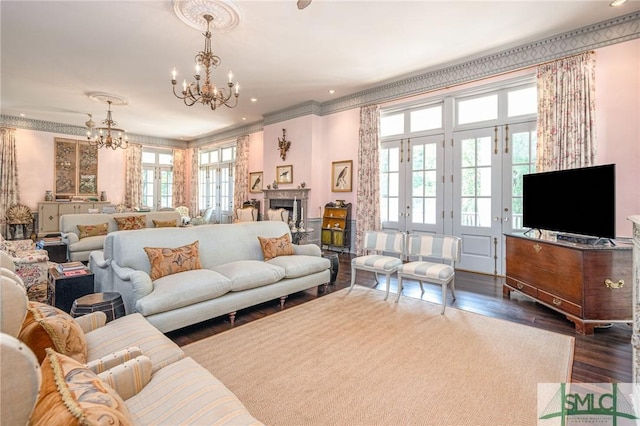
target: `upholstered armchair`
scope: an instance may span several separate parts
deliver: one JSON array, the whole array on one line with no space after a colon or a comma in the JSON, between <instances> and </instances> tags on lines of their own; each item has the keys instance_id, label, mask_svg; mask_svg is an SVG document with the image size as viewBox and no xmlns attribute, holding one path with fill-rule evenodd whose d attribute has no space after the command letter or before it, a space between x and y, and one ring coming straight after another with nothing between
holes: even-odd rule
<instances>
[{"instance_id":1,"label":"upholstered armchair","mask_svg":"<svg viewBox=\"0 0 640 426\"><path fill-rule=\"evenodd\" d=\"M50 261L46 250L37 250L34 242L30 240L23 240L7 241L0 234L0 255L3 259L0 263L4 265L13 265L13 270L23 281L26 288L29 300L46 303L47 297L48 269L56 264Z\"/></svg>"},{"instance_id":2,"label":"upholstered armchair","mask_svg":"<svg viewBox=\"0 0 640 426\"><path fill-rule=\"evenodd\" d=\"M245 207L236 209L236 213L235 222L239 222L258 221L258 208L251 206L247 206Z\"/></svg>"}]
</instances>

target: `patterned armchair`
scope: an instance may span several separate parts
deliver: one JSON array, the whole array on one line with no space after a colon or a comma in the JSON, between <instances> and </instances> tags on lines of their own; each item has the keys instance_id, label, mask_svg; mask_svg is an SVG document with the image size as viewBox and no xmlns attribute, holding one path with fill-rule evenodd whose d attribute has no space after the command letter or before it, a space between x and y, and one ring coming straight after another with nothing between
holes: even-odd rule
<instances>
[{"instance_id":1,"label":"patterned armchair","mask_svg":"<svg viewBox=\"0 0 640 426\"><path fill-rule=\"evenodd\" d=\"M7 241L0 234L0 255L5 258L2 263L6 263L9 259L13 264L15 273L22 279L27 290L27 294L30 300L45 303L47 302L48 269L56 264L49 261L47 250L37 250L34 242L30 240L23 240Z\"/></svg>"}]
</instances>

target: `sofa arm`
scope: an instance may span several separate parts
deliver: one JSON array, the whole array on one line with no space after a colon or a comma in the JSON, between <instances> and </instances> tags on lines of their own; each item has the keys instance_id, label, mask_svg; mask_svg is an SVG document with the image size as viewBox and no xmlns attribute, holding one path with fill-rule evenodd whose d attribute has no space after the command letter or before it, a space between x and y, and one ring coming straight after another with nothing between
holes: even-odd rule
<instances>
[{"instance_id":1,"label":"sofa arm","mask_svg":"<svg viewBox=\"0 0 640 426\"><path fill-rule=\"evenodd\" d=\"M86 366L95 373L98 374L102 373L114 367L122 364L139 356L143 355L141 349L136 346L135 346L117 351L102 357L96 360L89 361Z\"/></svg>"},{"instance_id":2,"label":"sofa arm","mask_svg":"<svg viewBox=\"0 0 640 426\"><path fill-rule=\"evenodd\" d=\"M302 245L293 245L295 255L321 256L321 251L320 247L314 244L306 244Z\"/></svg>"},{"instance_id":3,"label":"sofa arm","mask_svg":"<svg viewBox=\"0 0 640 426\"><path fill-rule=\"evenodd\" d=\"M48 251L44 250L33 249L20 252L16 252L15 254L11 256L13 261L16 265L21 264L29 264L42 262L46 262L49 260L48 255Z\"/></svg>"},{"instance_id":4,"label":"sofa arm","mask_svg":"<svg viewBox=\"0 0 640 426\"><path fill-rule=\"evenodd\" d=\"M61 235L63 243L64 242L69 246L79 241L79 235L72 232L68 232L70 233L62 233Z\"/></svg>"},{"instance_id":5,"label":"sofa arm","mask_svg":"<svg viewBox=\"0 0 640 426\"><path fill-rule=\"evenodd\" d=\"M109 268L112 259L105 259L103 251L97 250L93 250L89 255L89 262L88 266L91 271L95 271L97 269L105 269Z\"/></svg>"},{"instance_id":6,"label":"sofa arm","mask_svg":"<svg viewBox=\"0 0 640 426\"><path fill-rule=\"evenodd\" d=\"M151 278L146 272L119 266L115 261L111 261L111 268L114 274L113 281L113 291L121 293L127 314L135 312L136 301L149 294L153 291L153 284Z\"/></svg>"},{"instance_id":7,"label":"sofa arm","mask_svg":"<svg viewBox=\"0 0 640 426\"><path fill-rule=\"evenodd\" d=\"M126 401L141 391L151 380L152 366L151 360L145 356L139 356L134 359L128 361L123 364L118 365L97 375L115 390L122 399Z\"/></svg>"},{"instance_id":8,"label":"sofa arm","mask_svg":"<svg viewBox=\"0 0 640 426\"><path fill-rule=\"evenodd\" d=\"M98 329L106 324L106 314L100 311L96 311L73 319L82 329L84 333L87 333L94 330Z\"/></svg>"}]
</instances>

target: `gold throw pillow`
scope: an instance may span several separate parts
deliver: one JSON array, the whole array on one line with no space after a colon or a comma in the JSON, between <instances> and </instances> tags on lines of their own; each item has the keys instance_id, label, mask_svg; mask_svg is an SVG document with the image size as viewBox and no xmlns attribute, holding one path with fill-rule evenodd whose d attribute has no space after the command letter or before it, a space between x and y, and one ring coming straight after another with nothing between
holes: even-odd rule
<instances>
[{"instance_id":1,"label":"gold throw pillow","mask_svg":"<svg viewBox=\"0 0 640 426\"><path fill-rule=\"evenodd\" d=\"M101 223L103 224L91 225L76 225L80 232L79 237L80 239L93 236L108 235L108 223Z\"/></svg>"},{"instance_id":2,"label":"gold throw pillow","mask_svg":"<svg viewBox=\"0 0 640 426\"><path fill-rule=\"evenodd\" d=\"M165 221L157 220L153 219L152 221L155 227L177 227L176 220L171 220Z\"/></svg>"},{"instance_id":3,"label":"gold throw pillow","mask_svg":"<svg viewBox=\"0 0 640 426\"><path fill-rule=\"evenodd\" d=\"M134 215L136 216L118 217L114 217L118 227L118 230L129 230L144 229L146 226L146 215Z\"/></svg>"},{"instance_id":4,"label":"gold throw pillow","mask_svg":"<svg viewBox=\"0 0 640 426\"><path fill-rule=\"evenodd\" d=\"M143 247L150 261L151 267L150 278L155 280L168 275L191 270L201 269L201 265L198 252L199 240L193 243L177 248L157 248Z\"/></svg>"},{"instance_id":5,"label":"gold throw pillow","mask_svg":"<svg viewBox=\"0 0 640 426\"><path fill-rule=\"evenodd\" d=\"M266 237L262 237L258 236L264 257L265 262L266 261L279 256L291 255L295 254L290 238L289 234L285 233L280 237L274 238Z\"/></svg>"}]
</instances>

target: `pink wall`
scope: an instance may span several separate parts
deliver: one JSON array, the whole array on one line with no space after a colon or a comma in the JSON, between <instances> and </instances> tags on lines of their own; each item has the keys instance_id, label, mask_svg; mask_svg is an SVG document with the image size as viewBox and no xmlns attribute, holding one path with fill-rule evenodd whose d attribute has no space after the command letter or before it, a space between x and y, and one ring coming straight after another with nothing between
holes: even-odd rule
<instances>
[{"instance_id":1,"label":"pink wall","mask_svg":"<svg viewBox=\"0 0 640 426\"><path fill-rule=\"evenodd\" d=\"M617 237L632 236L632 224L625 218L640 213L640 39L599 49L596 53L596 120L598 151L597 163L602 164L616 163L616 223Z\"/></svg>"},{"instance_id":2,"label":"pink wall","mask_svg":"<svg viewBox=\"0 0 640 426\"><path fill-rule=\"evenodd\" d=\"M284 188L296 188L303 180L311 190L307 218L321 218L323 205L338 198L356 204L357 158L359 123L359 108L322 117L309 115L266 126L262 131L250 135L249 171L263 171L265 185L274 182L276 165L293 165L293 184L280 186ZM640 212L640 39L598 49L596 71L598 159L599 164L617 163L617 230L619 236L630 236L632 227L625 217ZM18 129L16 134L20 184L23 203L34 209L43 198L45 190L53 189L53 141L55 137L70 137L50 133ZM120 203L124 200L125 152L101 150L99 160L99 190L106 190L110 201ZM354 162L354 176L353 191L349 193L331 193L331 162L350 159ZM422 96L427 97L466 87L532 73L530 69L450 89L445 89ZM293 142L285 161L280 160L277 142L284 127L287 131L287 138ZM404 99L393 103L400 103L408 101Z\"/></svg>"}]
</instances>

